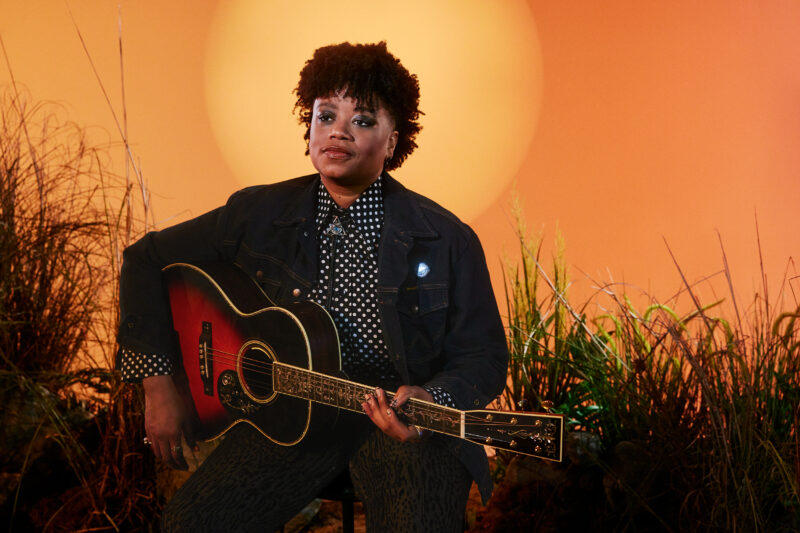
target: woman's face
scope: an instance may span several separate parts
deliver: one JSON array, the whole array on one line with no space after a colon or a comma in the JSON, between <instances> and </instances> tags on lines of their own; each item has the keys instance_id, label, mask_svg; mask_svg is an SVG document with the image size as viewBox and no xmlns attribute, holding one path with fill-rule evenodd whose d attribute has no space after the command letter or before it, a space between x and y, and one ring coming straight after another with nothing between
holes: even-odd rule
<instances>
[{"instance_id":1,"label":"woman's face","mask_svg":"<svg viewBox=\"0 0 800 533\"><path fill-rule=\"evenodd\" d=\"M398 132L394 130L394 122L386 109L382 105L375 109L358 108L354 100L337 93L331 97L317 98L314 103L310 131L309 150L312 163L325 181L331 180L344 187L364 188L373 182L382 172L385 160L392 156L398 137Z\"/></svg>"}]
</instances>

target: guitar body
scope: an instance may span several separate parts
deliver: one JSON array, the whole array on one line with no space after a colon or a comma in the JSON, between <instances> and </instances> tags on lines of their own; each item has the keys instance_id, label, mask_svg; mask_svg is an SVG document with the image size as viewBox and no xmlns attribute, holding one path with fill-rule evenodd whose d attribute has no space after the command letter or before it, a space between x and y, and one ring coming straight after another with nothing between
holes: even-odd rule
<instances>
[{"instance_id":1,"label":"guitar body","mask_svg":"<svg viewBox=\"0 0 800 533\"><path fill-rule=\"evenodd\" d=\"M216 263L207 265L172 264L164 269L174 328L177 333L182 367L176 378L187 405L195 412L194 436L202 441L216 438L238 423L249 423L271 440L282 445L294 445L311 434L328 431L336 419L337 409L304 399L276 393L273 389L272 370L276 362L333 375L342 371L336 328L328 313L314 302L297 302L284 307L274 306L255 282L236 266Z\"/></svg>"}]
</instances>

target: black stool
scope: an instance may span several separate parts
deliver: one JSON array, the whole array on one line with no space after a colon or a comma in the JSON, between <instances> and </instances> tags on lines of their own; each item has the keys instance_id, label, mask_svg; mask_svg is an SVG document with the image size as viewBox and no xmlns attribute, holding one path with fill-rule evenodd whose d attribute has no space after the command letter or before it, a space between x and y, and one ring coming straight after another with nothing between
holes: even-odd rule
<instances>
[{"instance_id":1,"label":"black stool","mask_svg":"<svg viewBox=\"0 0 800 533\"><path fill-rule=\"evenodd\" d=\"M349 470L345 469L318 494L317 498L322 499L341 502L342 508L342 529L343 533L354 533L354 504L358 499L355 494L354 488L350 477Z\"/></svg>"},{"instance_id":2,"label":"black stool","mask_svg":"<svg viewBox=\"0 0 800 533\"><path fill-rule=\"evenodd\" d=\"M316 498L332 501L337 501L341 502L342 508L342 529L343 533L354 533L354 504L358 499L355 494L354 488L349 474L349 470L346 469L320 491ZM285 524L279 530L280 533L284 533Z\"/></svg>"}]
</instances>

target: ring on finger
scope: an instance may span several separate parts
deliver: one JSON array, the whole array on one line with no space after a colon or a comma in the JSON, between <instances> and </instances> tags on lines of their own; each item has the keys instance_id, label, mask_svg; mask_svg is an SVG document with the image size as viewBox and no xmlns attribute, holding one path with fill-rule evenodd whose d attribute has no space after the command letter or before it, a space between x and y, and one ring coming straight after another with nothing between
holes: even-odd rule
<instances>
[{"instance_id":1,"label":"ring on finger","mask_svg":"<svg viewBox=\"0 0 800 533\"><path fill-rule=\"evenodd\" d=\"M143 443L148 446L150 446L152 443L148 437L146 435L143 439Z\"/></svg>"},{"instance_id":2,"label":"ring on finger","mask_svg":"<svg viewBox=\"0 0 800 533\"><path fill-rule=\"evenodd\" d=\"M391 417L393 413L392 409L391 408L387 408L386 413L388 417Z\"/></svg>"}]
</instances>

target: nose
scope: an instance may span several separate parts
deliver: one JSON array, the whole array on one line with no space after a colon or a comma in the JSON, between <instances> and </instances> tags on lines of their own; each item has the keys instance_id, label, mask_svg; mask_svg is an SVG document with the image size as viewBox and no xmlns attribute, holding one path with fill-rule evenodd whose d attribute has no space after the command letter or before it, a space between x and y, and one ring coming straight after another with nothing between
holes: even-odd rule
<instances>
[{"instance_id":1,"label":"nose","mask_svg":"<svg viewBox=\"0 0 800 533\"><path fill-rule=\"evenodd\" d=\"M332 125L329 135L330 138L334 139L353 140L352 135L350 131L350 122L344 117L337 117Z\"/></svg>"}]
</instances>

